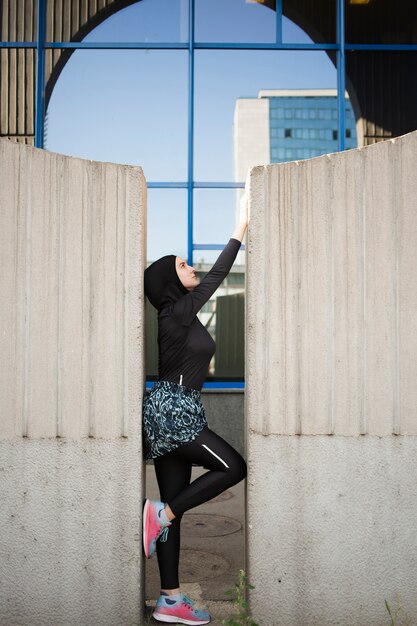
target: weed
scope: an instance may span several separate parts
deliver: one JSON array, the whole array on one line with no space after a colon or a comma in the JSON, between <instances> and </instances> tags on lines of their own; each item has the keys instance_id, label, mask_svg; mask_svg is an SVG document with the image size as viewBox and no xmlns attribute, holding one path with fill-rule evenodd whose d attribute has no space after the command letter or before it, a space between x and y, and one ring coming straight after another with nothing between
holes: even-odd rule
<instances>
[{"instance_id":1,"label":"weed","mask_svg":"<svg viewBox=\"0 0 417 626\"><path fill-rule=\"evenodd\" d=\"M399 592L396 593L396 598L398 605L399 605L395 611L393 617L389 604L385 598L385 605L388 612L390 616L391 620L390 626L412 626L412 622L410 621L408 616L403 612L401 605L401 596ZM397 617L399 618L397 621Z\"/></svg>"},{"instance_id":2,"label":"weed","mask_svg":"<svg viewBox=\"0 0 417 626\"><path fill-rule=\"evenodd\" d=\"M391 611L388 604L387 600L385 598L385 605L389 614L391 618L391 625L389 626L395 626L395 623L393 619Z\"/></svg>"},{"instance_id":3,"label":"weed","mask_svg":"<svg viewBox=\"0 0 417 626\"><path fill-rule=\"evenodd\" d=\"M236 609L230 618L221 622L223 626L258 626L248 614L248 604L246 600L246 595L247 591L254 588L254 586L250 585L247 579L247 577L243 569L240 569L238 579L235 585L234 589L226 591L225 594L232 596L232 601Z\"/></svg>"}]
</instances>

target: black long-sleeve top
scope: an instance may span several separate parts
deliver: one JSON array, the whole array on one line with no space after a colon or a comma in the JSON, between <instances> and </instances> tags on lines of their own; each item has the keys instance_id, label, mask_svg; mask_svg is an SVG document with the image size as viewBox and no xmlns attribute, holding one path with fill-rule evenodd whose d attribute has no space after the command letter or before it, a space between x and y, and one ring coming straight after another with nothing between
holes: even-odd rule
<instances>
[{"instance_id":1,"label":"black long-sleeve top","mask_svg":"<svg viewBox=\"0 0 417 626\"><path fill-rule=\"evenodd\" d=\"M210 361L215 352L215 343L210 334L197 317L197 313L210 298L230 271L241 245L241 241L231 238L220 254L213 266L196 287L178 299L175 303L171 304L159 311L158 316L158 345L159 349L158 368L158 379L178 382L187 387L201 390L207 373Z\"/></svg>"}]
</instances>

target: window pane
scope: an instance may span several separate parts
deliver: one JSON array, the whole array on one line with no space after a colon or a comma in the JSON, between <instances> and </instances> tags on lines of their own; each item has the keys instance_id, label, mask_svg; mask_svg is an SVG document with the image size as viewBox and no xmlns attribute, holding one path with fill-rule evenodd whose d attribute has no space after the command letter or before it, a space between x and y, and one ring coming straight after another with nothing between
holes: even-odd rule
<instances>
[{"instance_id":1,"label":"window pane","mask_svg":"<svg viewBox=\"0 0 417 626\"><path fill-rule=\"evenodd\" d=\"M288 108L281 102L275 118L269 121L270 97L283 94L283 90L309 90L318 86L336 89L336 70L326 53L321 51L197 51L196 56L195 99L194 174L197 181L232 181L245 182L247 171L250 166L271 163L270 131L276 121L276 128L295 128L308 121L300 119L293 125L293 100L287 100ZM281 108L285 112L282 118ZM285 141L296 141L292 138Z\"/></svg>"},{"instance_id":2,"label":"window pane","mask_svg":"<svg viewBox=\"0 0 417 626\"><path fill-rule=\"evenodd\" d=\"M148 188L147 193L147 266L164 255L171 254L187 259L187 191L183 189L166 189ZM145 297L145 325L146 375L154 377L158 376L158 351L157 336L158 332L157 311Z\"/></svg>"},{"instance_id":3,"label":"window pane","mask_svg":"<svg viewBox=\"0 0 417 626\"><path fill-rule=\"evenodd\" d=\"M268 5L254 0L195 0L195 42L211 42L234 43L238 42L255 43L270 43L276 41L276 25L275 2L268 2Z\"/></svg>"},{"instance_id":4,"label":"window pane","mask_svg":"<svg viewBox=\"0 0 417 626\"><path fill-rule=\"evenodd\" d=\"M295 112L292 122L277 120L280 127L275 129L271 128L270 142L271 146L271 162L278 162L308 158L338 151L338 105L336 89L315 89L310 90L276 90L269 98L271 119L274 108L283 107L287 110ZM346 148L357 147L355 119L349 98L346 98L346 115ZM296 116L300 108L308 114ZM293 123L293 127L288 127L289 123Z\"/></svg>"},{"instance_id":5,"label":"window pane","mask_svg":"<svg viewBox=\"0 0 417 626\"><path fill-rule=\"evenodd\" d=\"M337 0L314 0L314 2L294 2L294 0L283 0L283 43L334 43L336 40L336 15Z\"/></svg>"},{"instance_id":6,"label":"window pane","mask_svg":"<svg viewBox=\"0 0 417 626\"><path fill-rule=\"evenodd\" d=\"M381 140L402 135L417 129L417 51L402 52L356 51L346 53L346 73L348 83L352 92L351 96L354 114L358 122L358 142L360 146L374 143Z\"/></svg>"},{"instance_id":7,"label":"window pane","mask_svg":"<svg viewBox=\"0 0 417 626\"><path fill-rule=\"evenodd\" d=\"M37 0L27 0L23 3L12 0L0 1L0 19L1 41L6 41L10 42L15 41L35 41L37 37Z\"/></svg>"},{"instance_id":8,"label":"window pane","mask_svg":"<svg viewBox=\"0 0 417 626\"><path fill-rule=\"evenodd\" d=\"M215 250L209 249L194 249L193 254L193 266L198 266L202 264L214 264L219 255L222 250L213 249ZM226 242L222 242L223 244Z\"/></svg>"},{"instance_id":9,"label":"window pane","mask_svg":"<svg viewBox=\"0 0 417 626\"><path fill-rule=\"evenodd\" d=\"M147 192L147 258L149 263L167 254L173 254L187 260L187 191L183 189L167 189L149 188Z\"/></svg>"},{"instance_id":10,"label":"window pane","mask_svg":"<svg viewBox=\"0 0 417 626\"><path fill-rule=\"evenodd\" d=\"M148 182L186 180L187 172L187 142L188 122L187 87L188 51L144 50L76 50L69 58L58 78L48 105L47 134L45 147L49 150L90 159L139 165L143 168ZM52 69L52 51L47 49L46 58L47 77ZM46 88L46 103L56 76L56 68Z\"/></svg>"},{"instance_id":11,"label":"window pane","mask_svg":"<svg viewBox=\"0 0 417 626\"><path fill-rule=\"evenodd\" d=\"M13 140L34 146L35 118L36 49L8 49L2 48L0 52L0 131L2 137L9 137Z\"/></svg>"},{"instance_id":12,"label":"window pane","mask_svg":"<svg viewBox=\"0 0 417 626\"><path fill-rule=\"evenodd\" d=\"M62 11L62 2L58 3L54 0L47 0L47 14L46 41L78 41L82 39L86 41L141 42L187 42L189 29L188 22L188 0L142 0L122 9L118 9L116 1L107 7L94 11L90 9L95 3L87 2L73 2L72 10L68 18L69 10Z\"/></svg>"},{"instance_id":13,"label":"window pane","mask_svg":"<svg viewBox=\"0 0 417 626\"><path fill-rule=\"evenodd\" d=\"M361 2L353 0L346 0L345 9L346 41L352 43L367 43L390 44L396 43L405 44L412 44L417 42L417 31L416 27L417 17L417 3L412 1L404 2L385 1L381 2Z\"/></svg>"},{"instance_id":14,"label":"window pane","mask_svg":"<svg viewBox=\"0 0 417 626\"><path fill-rule=\"evenodd\" d=\"M194 189L194 203L193 240L195 244L221 244L226 243L232 235L235 227L235 218L236 210L239 210L239 205L237 199L240 195L240 190L230 189ZM200 250L194 250L194 258L198 257Z\"/></svg>"}]
</instances>

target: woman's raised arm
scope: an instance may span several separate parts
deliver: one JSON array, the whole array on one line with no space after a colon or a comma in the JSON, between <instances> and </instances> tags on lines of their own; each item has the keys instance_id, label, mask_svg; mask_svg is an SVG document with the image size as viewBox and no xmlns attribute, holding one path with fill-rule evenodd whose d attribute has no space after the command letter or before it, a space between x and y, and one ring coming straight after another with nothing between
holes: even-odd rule
<instances>
[{"instance_id":1,"label":"woman's raised arm","mask_svg":"<svg viewBox=\"0 0 417 626\"><path fill-rule=\"evenodd\" d=\"M210 270L196 287L182 297L173 305L172 314L173 318L183 325L189 326L198 312L214 293L229 272L240 248L243 237L248 224L248 214L247 197L245 192L242 197L240 203L240 211L239 222L227 244Z\"/></svg>"}]
</instances>

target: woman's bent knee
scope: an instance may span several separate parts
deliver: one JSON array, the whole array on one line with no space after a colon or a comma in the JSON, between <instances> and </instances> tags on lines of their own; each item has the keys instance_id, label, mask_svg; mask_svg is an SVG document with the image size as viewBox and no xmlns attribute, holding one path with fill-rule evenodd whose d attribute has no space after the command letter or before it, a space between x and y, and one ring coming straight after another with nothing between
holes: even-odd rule
<instances>
[{"instance_id":1,"label":"woman's bent knee","mask_svg":"<svg viewBox=\"0 0 417 626\"><path fill-rule=\"evenodd\" d=\"M232 472L234 480L234 484L236 484L242 480L247 476L247 465L245 461L241 455L238 456L233 464L232 468Z\"/></svg>"}]
</instances>

